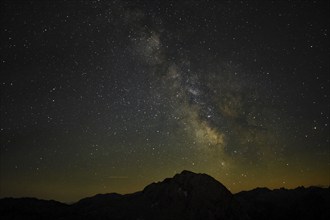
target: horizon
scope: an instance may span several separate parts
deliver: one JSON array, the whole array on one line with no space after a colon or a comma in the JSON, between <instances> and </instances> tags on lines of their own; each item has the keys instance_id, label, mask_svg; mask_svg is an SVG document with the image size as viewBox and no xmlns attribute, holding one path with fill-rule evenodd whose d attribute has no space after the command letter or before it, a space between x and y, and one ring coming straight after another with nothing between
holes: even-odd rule
<instances>
[{"instance_id":1,"label":"horizon","mask_svg":"<svg viewBox=\"0 0 330 220\"><path fill-rule=\"evenodd\" d=\"M268 188L294 188L299 186L330 185L330 83L328 1L298 2L284 1L236 2L211 0L207 1L116 1L90 0L70 1L1 1L1 61L0 108L0 197L23 196L69 201L104 192L133 193L151 183L172 176L182 169L211 175L233 192L264 186Z\"/></svg>"},{"instance_id":2,"label":"horizon","mask_svg":"<svg viewBox=\"0 0 330 220\"><path fill-rule=\"evenodd\" d=\"M193 171L187 170L181 170L183 171L179 172L174 175L170 177L164 177L162 180L151 182L140 189L132 192L123 193L113 192L105 192L92 194L83 196L83 197L73 200L67 200L69 201L64 200L60 200L52 198L42 198L31 196L23 196L17 197L13 196L5 197L0 197L0 199L12 199L10 198L17 199L26 199L24 198L31 199L35 199L49 201L54 201L70 205L78 202L83 199L90 198L99 195L115 194L122 195L128 195L143 191L145 187L155 183L160 183L169 178L172 179L176 175L180 174L184 171L193 172L191 173L198 174L205 174L213 178L213 177L205 173L194 173ZM314 185L306 186L300 185L300 186L285 188L287 187L271 188L263 186L256 186L255 188L245 189L235 192L233 192L224 185L233 195L237 194L241 192L245 192L252 191L256 189L260 189L279 190L283 189L288 190L294 190L302 187L306 189L311 188L321 188L323 189L330 188L330 185L327 186L323 185ZM217 181L222 184L219 180L215 179Z\"/></svg>"}]
</instances>

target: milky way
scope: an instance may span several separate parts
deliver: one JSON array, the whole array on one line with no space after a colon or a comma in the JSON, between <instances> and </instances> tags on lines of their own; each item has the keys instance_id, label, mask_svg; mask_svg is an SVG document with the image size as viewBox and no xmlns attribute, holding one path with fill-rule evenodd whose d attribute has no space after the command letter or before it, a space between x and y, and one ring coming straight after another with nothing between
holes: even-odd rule
<instances>
[{"instance_id":1,"label":"milky way","mask_svg":"<svg viewBox=\"0 0 330 220\"><path fill-rule=\"evenodd\" d=\"M99 193L112 192L127 193L140 190L148 183L161 180L184 169L211 174L234 192L260 186L273 187L291 187L330 184L329 113L329 56L327 2L277 2L167 1L69 1L42 2L28 1L21 2L3 1L1 17L1 101L0 196L31 196L69 201Z\"/></svg>"}]
</instances>

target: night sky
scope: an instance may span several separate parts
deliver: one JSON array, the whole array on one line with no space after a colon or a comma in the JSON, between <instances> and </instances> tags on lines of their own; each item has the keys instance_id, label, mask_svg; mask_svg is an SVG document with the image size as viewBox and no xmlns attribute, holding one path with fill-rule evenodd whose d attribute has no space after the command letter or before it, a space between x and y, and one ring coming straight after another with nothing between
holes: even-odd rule
<instances>
[{"instance_id":1,"label":"night sky","mask_svg":"<svg viewBox=\"0 0 330 220\"><path fill-rule=\"evenodd\" d=\"M329 90L330 86L329 67L329 1L146 1L7 1L0 2L1 30L0 41L1 91L0 197L34 197L70 202L99 193L115 192L129 193L141 190L149 183L162 180L184 170L206 173L216 178L233 193L261 186L272 188L306 186L330 186L330 137L329 125L330 107Z\"/></svg>"}]
</instances>

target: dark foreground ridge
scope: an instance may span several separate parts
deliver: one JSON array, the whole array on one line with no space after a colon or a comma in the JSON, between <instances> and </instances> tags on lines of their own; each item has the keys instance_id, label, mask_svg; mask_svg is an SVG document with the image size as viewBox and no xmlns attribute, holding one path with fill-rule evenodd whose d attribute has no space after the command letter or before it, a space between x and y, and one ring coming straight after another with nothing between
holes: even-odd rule
<instances>
[{"instance_id":1,"label":"dark foreground ridge","mask_svg":"<svg viewBox=\"0 0 330 220\"><path fill-rule=\"evenodd\" d=\"M54 201L49 201L30 198L20 198L16 199L10 198L0 199L0 219L45 219L49 220L56 219L62 220L71 219L109 219L113 220L120 219L149 220L153 219L168 220L236 220L281 219L330 219L330 188L325 188L313 187L307 188L301 187L291 190L284 189L270 190L266 188L259 188L249 191L245 191L234 195L215 179L205 174L198 174L188 171L184 171L172 178L168 178L161 182L157 183L153 183L145 187L143 191L137 192L132 194L122 195L114 193L108 194L101 194L91 197L83 199L71 205L64 204Z\"/></svg>"}]
</instances>

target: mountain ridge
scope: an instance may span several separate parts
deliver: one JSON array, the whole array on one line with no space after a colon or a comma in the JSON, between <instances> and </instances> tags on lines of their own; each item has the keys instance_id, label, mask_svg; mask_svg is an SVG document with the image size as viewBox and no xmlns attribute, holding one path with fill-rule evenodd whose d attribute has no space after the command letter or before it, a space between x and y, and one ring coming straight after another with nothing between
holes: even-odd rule
<instances>
[{"instance_id":1,"label":"mountain ridge","mask_svg":"<svg viewBox=\"0 0 330 220\"><path fill-rule=\"evenodd\" d=\"M63 219L156 219L186 219L192 220L203 219L207 220L226 219L236 219L240 220L247 219L328 219L330 216L330 188L310 187L299 187L290 190L281 188L272 190L264 187L232 194L224 185L212 177L206 174L195 173L185 170L171 178L167 178L162 181L149 184L143 190L130 194L123 195L115 193L98 194L90 197L84 198L70 205L52 200L42 200L34 198L6 198L0 199L0 219Z\"/></svg>"}]
</instances>

